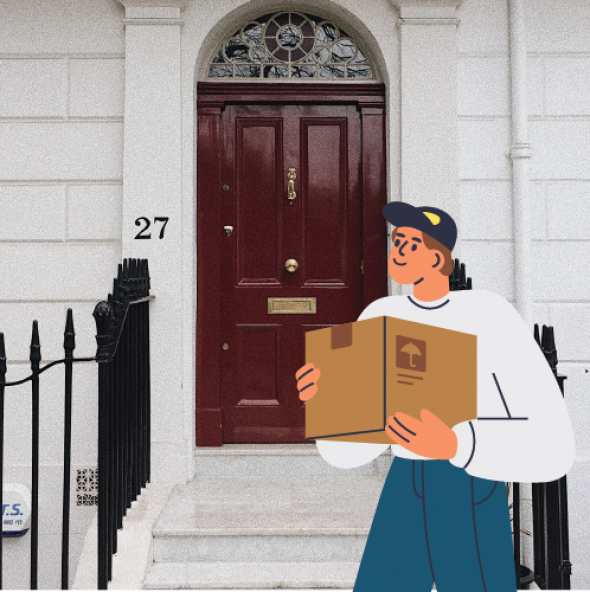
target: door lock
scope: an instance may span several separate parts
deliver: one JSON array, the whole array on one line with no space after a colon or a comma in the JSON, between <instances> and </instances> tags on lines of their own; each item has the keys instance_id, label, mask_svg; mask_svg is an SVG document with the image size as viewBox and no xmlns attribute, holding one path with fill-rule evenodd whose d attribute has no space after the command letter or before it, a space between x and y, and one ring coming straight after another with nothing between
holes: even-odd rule
<instances>
[{"instance_id":1,"label":"door lock","mask_svg":"<svg viewBox=\"0 0 590 592\"><path fill-rule=\"evenodd\" d=\"M234 229L234 227L232 226L224 226L223 228L225 232L226 236L230 236Z\"/></svg>"}]
</instances>

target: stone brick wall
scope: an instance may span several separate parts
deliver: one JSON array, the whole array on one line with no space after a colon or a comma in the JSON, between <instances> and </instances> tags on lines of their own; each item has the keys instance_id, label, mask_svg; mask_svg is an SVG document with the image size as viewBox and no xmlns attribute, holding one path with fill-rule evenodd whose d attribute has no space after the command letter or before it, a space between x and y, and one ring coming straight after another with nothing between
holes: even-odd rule
<instances>
[{"instance_id":1,"label":"stone brick wall","mask_svg":"<svg viewBox=\"0 0 590 592\"><path fill-rule=\"evenodd\" d=\"M536 321L554 325L559 358L559 371L568 376L565 386L566 398L576 437L577 450L576 463L568 476L571 558L573 564L572 589L590 588L590 570L585 559L590 546L586 517L587 495L590 485L590 440L585 420L590 379L590 217L590 38L588 31L590 4L584 1L535 0L526 3L528 102L528 133L533 155L530 161L530 194L533 204L533 255L535 259L533 278L534 314ZM466 0L461 9L461 23L458 30L458 105L460 153L462 251L475 287L496 291L513 300L511 163L506 154L511 143L508 16L506 3L483 0Z\"/></svg>"},{"instance_id":2,"label":"stone brick wall","mask_svg":"<svg viewBox=\"0 0 590 592\"><path fill-rule=\"evenodd\" d=\"M32 319L38 319L43 363L63 357L63 335L66 308L73 308L77 337L76 357L93 356L95 351L93 305L107 295L121 255L121 237L124 47L123 8L112 0L26 0L0 3L0 203L3 211L0 226L0 330L5 334L8 359L8 381L27 376ZM62 369L56 368L42 375L40 401L39 588L61 588L61 524L64 398ZM96 467L96 364L75 365L72 418L71 525L70 583L73 579L83 540L96 507L76 506L76 470ZM31 483L31 424L30 383L6 389L5 482ZM4 540L3 585L8 588L29 588L30 533L22 538Z\"/></svg>"}]
</instances>

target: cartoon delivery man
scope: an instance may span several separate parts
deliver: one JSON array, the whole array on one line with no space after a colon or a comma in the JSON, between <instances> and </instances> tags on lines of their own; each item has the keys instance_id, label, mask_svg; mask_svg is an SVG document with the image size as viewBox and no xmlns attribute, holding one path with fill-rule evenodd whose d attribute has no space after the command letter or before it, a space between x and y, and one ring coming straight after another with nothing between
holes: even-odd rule
<instances>
[{"instance_id":1,"label":"cartoon delivery man","mask_svg":"<svg viewBox=\"0 0 590 592\"><path fill-rule=\"evenodd\" d=\"M530 329L510 303L490 290L450 291L448 278L453 268L451 253L457 238L456 224L446 212L433 207L417 207L401 202L390 202L383 209L383 216L395 227L388 267L391 277L400 284L413 284L413 296L391 296L378 299L364 310L358 320L385 315L477 335L477 419L449 427L427 409L422 409L420 419L400 412L389 417L385 430L391 439L394 458L378 504L355 583L354 592L394 590L413 592L430 592L434 581L439 592L505 592L516 589L511 528L505 482L545 482L561 478L573 464L575 447L571 423L559 387ZM380 455L389 445L322 440L315 441L322 458L336 467L350 468L366 464ZM302 401L321 395L320 370L310 363L296 371L297 385ZM438 395L451 400L454 393L447 391Z\"/></svg>"}]
</instances>

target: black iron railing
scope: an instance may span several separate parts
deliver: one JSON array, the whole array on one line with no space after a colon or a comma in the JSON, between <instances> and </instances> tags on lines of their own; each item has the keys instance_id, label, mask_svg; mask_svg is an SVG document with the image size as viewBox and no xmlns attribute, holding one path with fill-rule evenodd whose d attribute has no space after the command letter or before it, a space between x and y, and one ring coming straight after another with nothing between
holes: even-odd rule
<instances>
[{"instance_id":1,"label":"black iron railing","mask_svg":"<svg viewBox=\"0 0 590 592\"><path fill-rule=\"evenodd\" d=\"M98 350L96 359L99 364L98 503L98 589L106 589L112 577L112 556L117 550L117 530L122 527L123 516L150 479L150 362L149 339L149 274L147 260L131 260L119 265L118 275L114 282L113 292L105 302L100 302L93 313L96 321Z\"/></svg>"},{"instance_id":2,"label":"black iron railing","mask_svg":"<svg viewBox=\"0 0 590 592\"><path fill-rule=\"evenodd\" d=\"M466 273L465 264L460 262L458 258L455 258L453 271L449 277L449 291L472 290L472 281L471 277L466 277Z\"/></svg>"},{"instance_id":3,"label":"black iron railing","mask_svg":"<svg viewBox=\"0 0 590 592\"><path fill-rule=\"evenodd\" d=\"M111 576L111 558L116 549L117 529L122 527L122 517L150 478L150 388L149 315L149 273L147 260L127 259L119 267L112 294L107 301L98 304L94 312L97 328L97 355L91 358L74 358L75 336L72 310L68 308L64 336L64 358L42 366L38 322L33 320L30 353L31 374L21 380L6 382L7 364L4 334L0 332L0 492L4 483L4 405L6 388L31 382L32 411L32 461L30 527L31 542L30 589L38 589L38 559L39 423L40 375L54 366L64 364L65 370L64 399L64 438L61 571L62 590L69 588L69 560L72 379L74 362L99 362L98 519L98 589L106 589ZM2 586L2 536L0 536L0 590Z\"/></svg>"},{"instance_id":4,"label":"black iron railing","mask_svg":"<svg viewBox=\"0 0 590 592\"><path fill-rule=\"evenodd\" d=\"M4 334L0 332L0 491L3 491L4 477L3 472L4 450L4 406L5 388L31 382L32 410L32 438L31 515L30 532L31 536L30 557L30 589L37 589L38 567L38 500L39 478L39 378L42 373L59 364L65 364L64 441L62 523L62 564L61 569L62 589L68 589L69 565L69 538L71 447L72 368L74 362L83 362L94 361L94 358L74 358L75 338L72 309L68 309L64 337L64 359L54 361L41 368L41 349L39 335L38 322L33 320L30 354L31 374L22 380L6 382L7 363ZM2 588L2 557L3 553L2 536L0 536L0 588Z\"/></svg>"}]
</instances>

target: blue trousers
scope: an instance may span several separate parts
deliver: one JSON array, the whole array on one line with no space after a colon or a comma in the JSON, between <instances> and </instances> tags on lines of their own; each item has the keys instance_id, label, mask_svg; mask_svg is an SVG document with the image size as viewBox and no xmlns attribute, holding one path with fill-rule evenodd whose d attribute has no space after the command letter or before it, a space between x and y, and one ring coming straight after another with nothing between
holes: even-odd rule
<instances>
[{"instance_id":1,"label":"blue trousers","mask_svg":"<svg viewBox=\"0 0 590 592\"><path fill-rule=\"evenodd\" d=\"M430 592L434 581L438 592L511 592L517 590L510 519L505 483L470 476L465 470L442 460L413 460L396 457L393 461L378 504L357 576L353 592Z\"/></svg>"}]
</instances>

